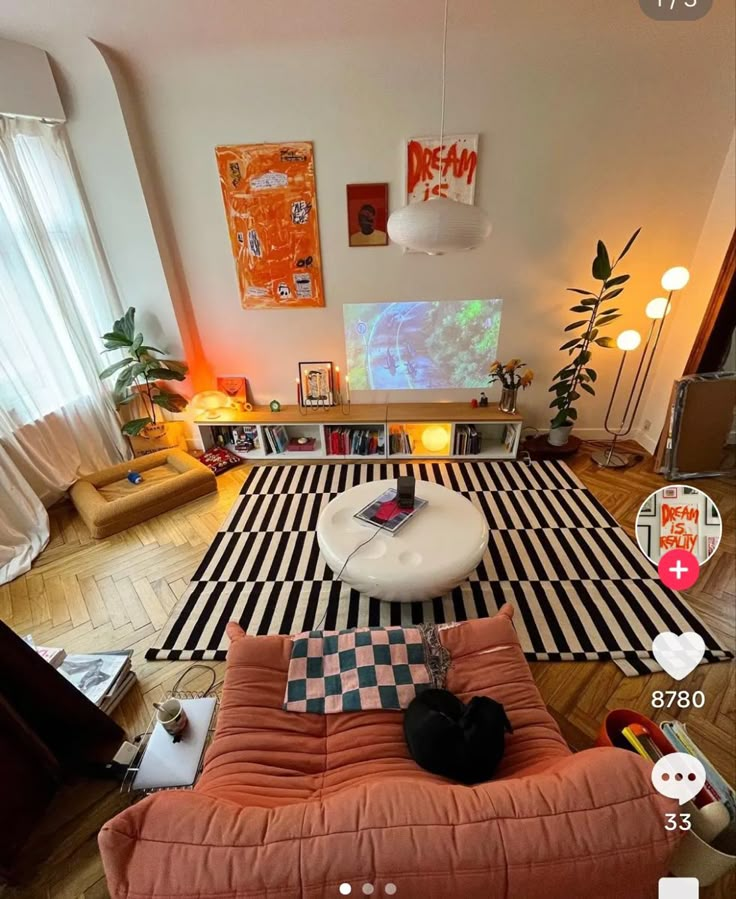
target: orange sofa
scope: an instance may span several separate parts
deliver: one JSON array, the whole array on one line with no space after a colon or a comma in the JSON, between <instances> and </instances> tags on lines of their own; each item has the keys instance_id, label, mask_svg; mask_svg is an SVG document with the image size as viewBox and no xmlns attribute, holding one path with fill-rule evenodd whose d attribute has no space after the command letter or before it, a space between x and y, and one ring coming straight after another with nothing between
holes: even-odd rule
<instances>
[{"instance_id":1,"label":"orange sofa","mask_svg":"<svg viewBox=\"0 0 736 899\"><path fill-rule=\"evenodd\" d=\"M512 626L510 606L497 616L444 628L440 636L453 657L447 687L467 701L474 694L490 695L504 704L514 729L496 780L472 787L457 785L421 770L408 755L403 736L401 712L380 711L326 715L288 713L281 709L291 646L288 636L249 637L231 623L231 645L217 731L195 790L160 792L130 807L104 826L98 838L112 898L117 899L321 899L341 896L340 884L349 883L352 896L396 894L397 899L615 899L653 899L677 838L664 829L665 815L677 805L653 792L648 764L632 752L601 747L573 754L563 740L534 683Z\"/></svg>"}]
</instances>

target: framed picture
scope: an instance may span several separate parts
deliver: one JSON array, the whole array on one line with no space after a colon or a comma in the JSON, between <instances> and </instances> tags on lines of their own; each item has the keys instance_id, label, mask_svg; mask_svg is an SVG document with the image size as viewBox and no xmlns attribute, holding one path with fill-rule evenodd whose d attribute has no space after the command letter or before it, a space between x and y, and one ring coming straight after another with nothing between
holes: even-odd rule
<instances>
[{"instance_id":1,"label":"framed picture","mask_svg":"<svg viewBox=\"0 0 736 899\"><path fill-rule=\"evenodd\" d=\"M245 402L247 401L247 380L245 376L218 376L216 380L217 385L217 389L226 394L229 398Z\"/></svg>"},{"instance_id":2,"label":"framed picture","mask_svg":"<svg viewBox=\"0 0 736 899\"><path fill-rule=\"evenodd\" d=\"M714 502L708 497L706 497L705 522L706 525L719 525L721 522L719 512Z\"/></svg>"},{"instance_id":3,"label":"framed picture","mask_svg":"<svg viewBox=\"0 0 736 899\"><path fill-rule=\"evenodd\" d=\"M387 225L388 213L388 183L364 183L362 184L348 184L346 188L347 198L348 238L350 247L383 246L388 245Z\"/></svg>"},{"instance_id":4,"label":"framed picture","mask_svg":"<svg viewBox=\"0 0 736 899\"><path fill-rule=\"evenodd\" d=\"M333 406L332 362L299 362L299 374L301 405L306 406Z\"/></svg>"},{"instance_id":5,"label":"framed picture","mask_svg":"<svg viewBox=\"0 0 736 899\"><path fill-rule=\"evenodd\" d=\"M678 497L678 487L674 486L672 487L668 487L662 488L662 494L663 498L671 499Z\"/></svg>"},{"instance_id":6,"label":"framed picture","mask_svg":"<svg viewBox=\"0 0 736 899\"><path fill-rule=\"evenodd\" d=\"M652 493L643 503L639 510L638 517L656 517L656 493Z\"/></svg>"},{"instance_id":7,"label":"framed picture","mask_svg":"<svg viewBox=\"0 0 736 899\"><path fill-rule=\"evenodd\" d=\"M718 546L719 538L715 536L706 536L705 539L706 546L705 547L705 554L704 559L708 560L715 552Z\"/></svg>"},{"instance_id":8,"label":"framed picture","mask_svg":"<svg viewBox=\"0 0 736 899\"><path fill-rule=\"evenodd\" d=\"M638 544L641 550L650 561L653 561L652 552L652 541L651 537L652 525L647 525L637 524L636 531Z\"/></svg>"},{"instance_id":9,"label":"framed picture","mask_svg":"<svg viewBox=\"0 0 736 899\"><path fill-rule=\"evenodd\" d=\"M683 486L683 495L697 495L700 491L696 488L688 486Z\"/></svg>"},{"instance_id":10,"label":"framed picture","mask_svg":"<svg viewBox=\"0 0 736 899\"><path fill-rule=\"evenodd\" d=\"M313 148L309 141L286 144L271 143L219 146L215 150L223 198L243 309L324 307L325 303L322 279Z\"/></svg>"}]
</instances>

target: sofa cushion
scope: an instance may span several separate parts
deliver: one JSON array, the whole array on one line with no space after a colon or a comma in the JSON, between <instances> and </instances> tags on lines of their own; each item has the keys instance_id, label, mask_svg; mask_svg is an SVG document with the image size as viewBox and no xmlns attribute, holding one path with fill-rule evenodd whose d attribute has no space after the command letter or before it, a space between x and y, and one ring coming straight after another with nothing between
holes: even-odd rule
<instances>
[{"instance_id":1,"label":"sofa cushion","mask_svg":"<svg viewBox=\"0 0 736 899\"><path fill-rule=\"evenodd\" d=\"M224 693L215 740L207 754L204 771L195 789L208 795L250 806L273 807L314 798L326 798L345 788L379 781L404 780L441 784L447 781L420 768L409 755L403 732L403 713L382 710L326 715L287 712L282 707L292 642L285 636L250 637L232 622L227 628L231 642ZM474 695L488 695L503 704L514 729L496 779L511 778L531 767L538 771L571 754L535 685L511 622L512 608L507 605L496 617L443 627L439 636L452 657L446 688L466 701Z\"/></svg>"}]
</instances>

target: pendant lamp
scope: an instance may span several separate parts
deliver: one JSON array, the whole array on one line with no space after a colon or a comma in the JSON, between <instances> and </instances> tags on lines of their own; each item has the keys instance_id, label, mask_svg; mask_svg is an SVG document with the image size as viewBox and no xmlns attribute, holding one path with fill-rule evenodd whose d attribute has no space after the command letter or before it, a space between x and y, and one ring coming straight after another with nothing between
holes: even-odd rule
<instances>
[{"instance_id":1,"label":"pendant lamp","mask_svg":"<svg viewBox=\"0 0 736 899\"><path fill-rule=\"evenodd\" d=\"M485 212L476 206L441 197L434 197L427 200L411 203L392 213L388 219L387 230L392 241L408 249L434 255L471 249L481 244L491 234L491 224ZM446 54L448 11L448 0L445 0L442 53L442 80L440 142L440 172L442 168L442 159L444 148L445 91L446 81Z\"/></svg>"}]
</instances>

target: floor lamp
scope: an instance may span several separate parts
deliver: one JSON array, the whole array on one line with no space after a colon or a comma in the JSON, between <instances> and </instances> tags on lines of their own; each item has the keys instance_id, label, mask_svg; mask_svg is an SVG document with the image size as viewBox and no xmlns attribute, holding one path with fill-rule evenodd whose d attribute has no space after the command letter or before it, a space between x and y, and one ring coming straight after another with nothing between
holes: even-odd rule
<instances>
[{"instance_id":1,"label":"floor lamp","mask_svg":"<svg viewBox=\"0 0 736 899\"><path fill-rule=\"evenodd\" d=\"M685 287L689 280L689 271L683 267L675 267L667 271L662 278L662 287L668 291L668 296L654 299L648 303L645 312L651 323L645 345L639 361L624 410L617 428L612 428L610 424L611 414L621 380L628 353L637 349L641 342L641 335L636 330L628 330L621 333L617 339L617 347L623 352L616 377L604 424L605 430L614 437L608 449L594 452L590 458L602 468L623 468L631 464L633 458L631 454L616 452L616 445L619 438L625 437L631 432L663 330L665 316L669 313L674 292Z\"/></svg>"}]
</instances>

